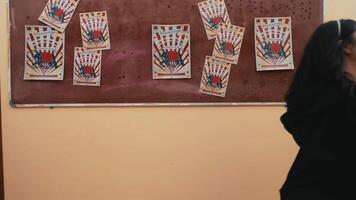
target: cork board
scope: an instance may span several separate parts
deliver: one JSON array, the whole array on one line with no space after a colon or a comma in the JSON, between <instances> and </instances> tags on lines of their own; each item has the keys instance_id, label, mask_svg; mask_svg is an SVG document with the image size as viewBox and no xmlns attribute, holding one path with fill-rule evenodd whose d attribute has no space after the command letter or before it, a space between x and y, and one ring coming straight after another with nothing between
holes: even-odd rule
<instances>
[{"instance_id":1,"label":"cork board","mask_svg":"<svg viewBox=\"0 0 356 200\"><path fill-rule=\"evenodd\" d=\"M295 70L256 72L254 41L254 17L278 17L291 16L292 20L294 60L297 67L307 41L317 26L323 22L323 0L225 0L232 24L246 27L240 58L238 65L233 65L226 98L215 97L199 93L199 89L205 57L212 54L214 40L208 40L203 25L197 4L200 0L166 1L158 0L135 1L129 0L81 0L66 30L65 57L65 72L63 81L23 81L24 71L25 25L43 25L37 20L47 0L10 0L11 46L11 97L10 104L17 107L30 106L78 106L167 105L230 105L279 103L283 102L285 94L293 76ZM73 65L74 47L82 47L79 19L79 13L107 10L110 29L112 50L103 51L101 87L83 87L73 86ZM152 71L151 28L152 24L190 24L191 30L191 79L181 80L152 80Z\"/></svg>"}]
</instances>

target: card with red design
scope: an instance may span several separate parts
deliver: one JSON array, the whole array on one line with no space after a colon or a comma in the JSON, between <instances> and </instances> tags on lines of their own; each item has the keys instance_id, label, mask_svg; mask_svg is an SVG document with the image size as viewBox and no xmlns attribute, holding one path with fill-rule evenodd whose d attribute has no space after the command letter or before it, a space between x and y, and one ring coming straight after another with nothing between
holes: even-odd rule
<instances>
[{"instance_id":1,"label":"card with red design","mask_svg":"<svg viewBox=\"0 0 356 200\"><path fill-rule=\"evenodd\" d=\"M201 82L200 89L200 93L221 97L225 97L226 95L229 79L230 75L231 65L226 63L225 62L214 59L213 57L207 56L205 61Z\"/></svg>"},{"instance_id":2,"label":"card with red design","mask_svg":"<svg viewBox=\"0 0 356 200\"><path fill-rule=\"evenodd\" d=\"M63 80L64 72L64 55L65 35L55 30L48 26L25 26L25 61L24 80Z\"/></svg>"},{"instance_id":3,"label":"card with red design","mask_svg":"<svg viewBox=\"0 0 356 200\"><path fill-rule=\"evenodd\" d=\"M220 23L220 25L218 29L217 37L215 41L215 44L213 53L213 57L216 59L232 64L237 64L241 50L242 43L244 35L245 28L237 26L224 24Z\"/></svg>"},{"instance_id":4,"label":"card with red design","mask_svg":"<svg viewBox=\"0 0 356 200\"><path fill-rule=\"evenodd\" d=\"M80 13L80 22L83 47L88 50L107 50L111 49L110 39L109 26L107 18L107 13L106 11L102 11L100 12Z\"/></svg>"},{"instance_id":5,"label":"card with red design","mask_svg":"<svg viewBox=\"0 0 356 200\"><path fill-rule=\"evenodd\" d=\"M255 43L256 63L257 71L282 70L287 70L294 69L293 49L292 40L292 34L291 17L275 17L271 18L255 18Z\"/></svg>"},{"instance_id":6,"label":"card with red design","mask_svg":"<svg viewBox=\"0 0 356 200\"><path fill-rule=\"evenodd\" d=\"M226 6L224 0L208 0L198 3L198 5L201 16L207 36L209 40L216 38L216 34L220 23L229 24L230 24L230 20Z\"/></svg>"},{"instance_id":7,"label":"card with red design","mask_svg":"<svg viewBox=\"0 0 356 200\"><path fill-rule=\"evenodd\" d=\"M48 1L39 18L40 21L53 28L61 32L64 32L76 9L78 5L80 0L48 0Z\"/></svg>"},{"instance_id":8,"label":"card with red design","mask_svg":"<svg viewBox=\"0 0 356 200\"><path fill-rule=\"evenodd\" d=\"M184 79L191 78L191 64L190 41L190 24L181 24L179 25L152 25L152 59L153 75L153 79Z\"/></svg>"},{"instance_id":9,"label":"card with red design","mask_svg":"<svg viewBox=\"0 0 356 200\"><path fill-rule=\"evenodd\" d=\"M101 80L101 70L102 58L102 54L100 50L90 51L84 49L84 48L80 47L76 47L75 49L74 56L74 60L73 81L73 85L86 86L100 86Z\"/></svg>"}]
</instances>

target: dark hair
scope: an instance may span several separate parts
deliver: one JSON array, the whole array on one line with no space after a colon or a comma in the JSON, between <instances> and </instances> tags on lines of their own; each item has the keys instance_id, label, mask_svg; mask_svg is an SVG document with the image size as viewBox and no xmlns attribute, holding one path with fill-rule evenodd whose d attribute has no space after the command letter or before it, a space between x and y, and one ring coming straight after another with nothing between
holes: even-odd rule
<instances>
[{"instance_id":1,"label":"dark hair","mask_svg":"<svg viewBox=\"0 0 356 200\"><path fill-rule=\"evenodd\" d=\"M355 42L352 35L356 30L356 22L353 20L346 19L348 20L339 20L341 29L339 34L339 28L338 21L330 21L319 26L313 34L306 46L304 54L295 74L294 79L290 87L286 98L287 104L293 102L300 92L317 84L322 84L328 82L341 82L345 78L344 69L345 60L343 48L344 47Z\"/></svg>"}]
</instances>

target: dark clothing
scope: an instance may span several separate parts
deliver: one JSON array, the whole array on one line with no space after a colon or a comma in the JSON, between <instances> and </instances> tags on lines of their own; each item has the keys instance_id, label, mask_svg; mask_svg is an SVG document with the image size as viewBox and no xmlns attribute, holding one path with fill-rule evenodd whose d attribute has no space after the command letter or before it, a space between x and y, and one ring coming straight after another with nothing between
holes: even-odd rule
<instances>
[{"instance_id":1,"label":"dark clothing","mask_svg":"<svg viewBox=\"0 0 356 200\"><path fill-rule=\"evenodd\" d=\"M354 163L356 160L355 148L356 150L356 98L351 94L353 89L351 83L346 87L340 83L333 82L331 83L316 84L293 97L294 101L287 102L287 111L281 118L282 123L300 147L298 154L290 170L286 181L280 191L282 200L351 200L356 199L356 182L355 175L356 167Z\"/></svg>"}]
</instances>

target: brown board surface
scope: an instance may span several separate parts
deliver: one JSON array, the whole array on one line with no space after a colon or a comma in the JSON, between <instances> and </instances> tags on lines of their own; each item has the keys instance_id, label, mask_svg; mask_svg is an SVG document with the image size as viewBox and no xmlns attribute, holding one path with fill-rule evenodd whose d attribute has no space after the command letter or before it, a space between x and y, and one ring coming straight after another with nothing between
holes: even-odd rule
<instances>
[{"instance_id":1,"label":"brown board surface","mask_svg":"<svg viewBox=\"0 0 356 200\"><path fill-rule=\"evenodd\" d=\"M226 98L210 96L199 93L199 89L205 57L212 54L214 40L208 40L206 35L197 4L200 0L81 0L77 9L66 30L65 57L65 75L63 81L23 81L24 70L25 32L25 25L43 25L37 20L48 0L10 0L11 42L11 104L19 105L26 104L87 104L172 103L248 103L283 102L285 94L293 76L295 70L287 71L256 72L254 44L254 17L269 17L292 16L294 59L297 67L305 46L313 31L323 20L323 0L225 0L232 24L246 27L239 64L232 67ZM112 50L103 51L102 73L101 88L73 86L73 61L74 47L82 47L79 20L79 13L97 11L107 10L110 29ZM187 80L152 80L151 24L184 24L186 23L191 25L192 78Z\"/></svg>"}]
</instances>

